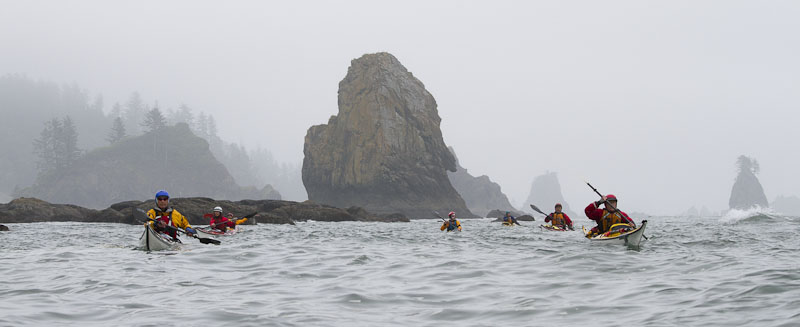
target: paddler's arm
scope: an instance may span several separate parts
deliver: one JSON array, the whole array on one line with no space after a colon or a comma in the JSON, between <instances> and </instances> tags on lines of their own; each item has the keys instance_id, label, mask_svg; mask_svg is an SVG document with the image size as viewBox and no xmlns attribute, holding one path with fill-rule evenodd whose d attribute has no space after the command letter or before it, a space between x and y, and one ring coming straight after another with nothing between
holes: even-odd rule
<instances>
[{"instance_id":1,"label":"paddler's arm","mask_svg":"<svg viewBox=\"0 0 800 327\"><path fill-rule=\"evenodd\" d=\"M573 223L569 217L566 213L563 213L563 218L564 216L565 221L570 229L573 230L574 230L573 225Z\"/></svg>"},{"instance_id":2,"label":"paddler's arm","mask_svg":"<svg viewBox=\"0 0 800 327\"><path fill-rule=\"evenodd\" d=\"M447 228L448 224L448 223L446 220L440 228L441 231L443 231Z\"/></svg>"},{"instance_id":3,"label":"paddler's arm","mask_svg":"<svg viewBox=\"0 0 800 327\"><path fill-rule=\"evenodd\" d=\"M634 227L636 227L636 225L634 221L624 212L620 211L620 212L622 215L627 221L630 224Z\"/></svg>"},{"instance_id":4,"label":"paddler's arm","mask_svg":"<svg viewBox=\"0 0 800 327\"><path fill-rule=\"evenodd\" d=\"M585 209L585 213L587 217L591 220L597 220L601 218L602 218L603 210L599 208L598 207L600 203L596 202L591 202Z\"/></svg>"},{"instance_id":5,"label":"paddler's arm","mask_svg":"<svg viewBox=\"0 0 800 327\"><path fill-rule=\"evenodd\" d=\"M151 219L148 222L148 223L151 227L154 226L155 212L155 210L154 209L150 209L150 210L146 212L147 217Z\"/></svg>"},{"instance_id":6,"label":"paddler's arm","mask_svg":"<svg viewBox=\"0 0 800 327\"><path fill-rule=\"evenodd\" d=\"M173 223L177 226L184 229L186 233L191 235L196 234L196 232L188 222L188 220L181 214L175 210L173 210L172 217Z\"/></svg>"}]
</instances>

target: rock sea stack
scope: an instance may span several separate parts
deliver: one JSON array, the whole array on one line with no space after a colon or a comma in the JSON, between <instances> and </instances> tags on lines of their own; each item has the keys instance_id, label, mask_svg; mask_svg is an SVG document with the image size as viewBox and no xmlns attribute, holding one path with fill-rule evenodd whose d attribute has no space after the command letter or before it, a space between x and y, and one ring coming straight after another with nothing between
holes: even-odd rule
<instances>
[{"instance_id":1,"label":"rock sea stack","mask_svg":"<svg viewBox=\"0 0 800 327\"><path fill-rule=\"evenodd\" d=\"M416 78L390 53L366 54L352 61L345 78L339 83L338 114L330 118L327 124L312 126L305 137L302 177L310 201L340 207L360 206L371 212L388 214L398 212L413 218L435 218L433 211L437 211L443 216L454 210L459 217L473 217L462 198L450 183L446 171L456 172L456 161L443 141L436 101L420 81Z\"/></svg>"},{"instance_id":2,"label":"rock sea stack","mask_svg":"<svg viewBox=\"0 0 800 327\"><path fill-rule=\"evenodd\" d=\"M504 208L509 211L516 211L510 203L507 197L501 190L500 185L494 182L486 175L475 177L464 168L460 164L453 148L451 146L450 149L456 159L457 172L446 172L451 183L465 201L470 211L482 217L490 217L488 212L498 208Z\"/></svg>"},{"instance_id":3,"label":"rock sea stack","mask_svg":"<svg viewBox=\"0 0 800 327\"><path fill-rule=\"evenodd\" d=\"M755 159L742 155L737 158L738 174L732 189L729 201L729 205L730 209L737 209L744 210L756 207L767 208L769 205L762 186L756 176L760 170L759 164Z\"/></svg>"}]
</instances>

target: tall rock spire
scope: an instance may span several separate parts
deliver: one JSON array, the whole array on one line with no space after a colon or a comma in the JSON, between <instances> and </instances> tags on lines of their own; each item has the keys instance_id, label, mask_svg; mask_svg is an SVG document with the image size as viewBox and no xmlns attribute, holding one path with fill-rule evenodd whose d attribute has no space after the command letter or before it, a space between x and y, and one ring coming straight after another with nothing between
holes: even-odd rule
<instances>
[{"instance_id":1,"label":"tall rock spire","mask_svg":"<svg viewBox=\"0 0 800 327\"><path fill-rule=\"evenodd\" d=\"M756 175L760 169L758 162L755 159L742 155L737 158L738 174L732 189L729 204L730 209L749 209L758 206L765 208L769 206L763 189Z\"/></svg>"},{"instance_id":2,"label":"tall rock spire","mask_svg":"<svg viewBox=\"0 0 800 327\"><path fill-rule=\"evenodd\" d=\"M360 206L377 213L401 212L413 218L433 217L434 210L444 214L455 210L458 216L473 216L467 209L464 201L452 186L445 171L456 171L455 159L443 141L436 101L421 82L403 67L395 57L388 53L366 54L352 61L345 78L339 83L338 114L329 119L328 124L312 126L305 137L302 177L310 200L339 207Z\"/></svg>"}]
</instances>

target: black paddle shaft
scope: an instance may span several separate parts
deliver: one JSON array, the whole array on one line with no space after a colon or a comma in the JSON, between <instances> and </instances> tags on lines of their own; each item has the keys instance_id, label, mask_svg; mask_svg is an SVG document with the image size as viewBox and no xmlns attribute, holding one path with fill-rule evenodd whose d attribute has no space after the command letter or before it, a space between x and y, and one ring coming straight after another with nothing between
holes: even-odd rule
<instances>
[{"instance_id":1,"label":"black paddle shaft","mask_svg":"<svg viewBox=\"0 0 800 327\"><path fill-rule=\"evenodd\" d=\"M437 211L433 211L434 214L440 219L444 221L448 221L442 217L441 216Z\"/></svg>"},{"instance_id":2,"label":"black paddle shaft","mask_svg":"<svg viewBox=\"0 0 800 327\"><path fill-rule=\"evenodd\" d=\"M246 218L248 219L253 217L258 213L256 212L249 214L242 217L242 218ZM210 225L212 228L220 224L226 223L232 220L227 220L229 221L222 222L218 222L213 225Z\"/></svg>"},{"instance_id":3,"label":"black paddle shaft","mask_svg":"<svg viewBox=\"0 0 800 327\"><path fill-rule=\"evenodd\" d=\"M585 183L597 194L602 198L603 196L599 191L588 182Z\"/></svg>"}]
</instances>

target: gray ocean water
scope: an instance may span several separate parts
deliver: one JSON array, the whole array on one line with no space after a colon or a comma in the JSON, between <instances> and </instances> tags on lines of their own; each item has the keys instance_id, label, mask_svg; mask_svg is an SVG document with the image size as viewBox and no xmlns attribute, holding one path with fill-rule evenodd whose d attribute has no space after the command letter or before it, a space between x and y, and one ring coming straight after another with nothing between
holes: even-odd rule
<instances>
[{"instance_id":1,"label":"gray ocean water","mask_svg":"<svg viewBox=\"0 0 800 327\"><path fill-rule=\"evenodd\" d=\"M442 233L436 220L417 220L410 223L307 222L296 225L268 225L246 226L244 231L232 237L222 237L220 246L202 244L187 238L181 250L161 253L134 250L143 227L114 224L63 223L10 224L11 232L0 233L3 246L0 257L0 326L528 326L800 326L800 218L769 215L738 219L667 217L650 217L646 240L639 249L591 244L577 232L553 232L540 230L538 221L511 228L485 220L463 220L463 233ZM575 225L589 224L589 220L578 218Z\"/></svg>"}]
</instances>

